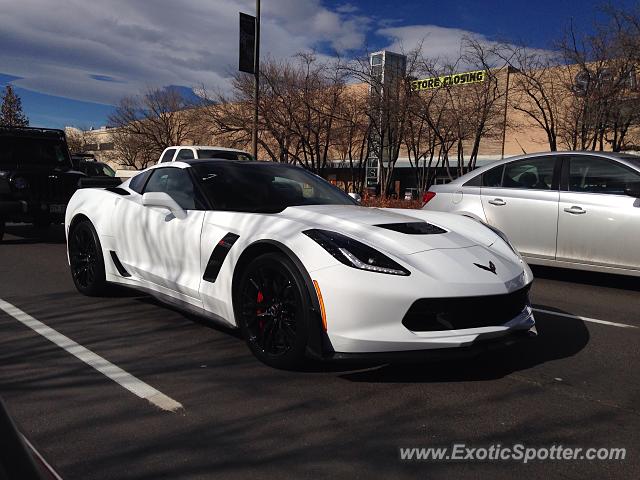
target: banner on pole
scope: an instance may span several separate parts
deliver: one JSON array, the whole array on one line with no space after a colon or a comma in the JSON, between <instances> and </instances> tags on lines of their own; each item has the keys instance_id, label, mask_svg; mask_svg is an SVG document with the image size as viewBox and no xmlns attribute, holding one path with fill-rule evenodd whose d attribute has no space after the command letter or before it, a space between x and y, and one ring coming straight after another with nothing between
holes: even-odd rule
<instances>
[{"instance_id":1,"label":"banner on pole","mask_svg":"<svg viewBox=\"0 0 640 480\"><path fill-rule=\"evenodd\" d=\"M255 41L256 17L242 13L240 13L239 55L239 70L243 72L254 74L255 72Z\"/></svg>"}]
</instances>

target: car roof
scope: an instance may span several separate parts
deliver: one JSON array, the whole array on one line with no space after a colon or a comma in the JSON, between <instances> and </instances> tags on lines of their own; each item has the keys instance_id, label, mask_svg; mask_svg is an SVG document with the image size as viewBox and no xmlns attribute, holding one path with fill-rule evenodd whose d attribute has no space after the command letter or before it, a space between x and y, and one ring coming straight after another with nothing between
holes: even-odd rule
<instances>
[{"instance_id":1,"label":"car roof","mask_svg":"<svg viewBox=\"0 0 640 480\"><path fill-rule=\"evenodd\" d=\"M636 159L640 160L640 156L621 152L613 152L576 150L574 151L552 151L538 152L508 157L500 160L496 160L471 171L449 182L449 184L462 184L482 173L498 166L516 161L543 156L557 156L586 155L602 157L621 162L628 166L638 169L638 165L627 160Z\"/></svg>"},{"instance_id":2,"label":"car roof","mask_svg":"<svg viewBox=\"0 0 640 480\"><path fill-rule=\"evenodd\" d=\"M181 160L177 161L160 163L149 166L146 170L166 167L167 168L173 167L176 168L188 168L195 165L200 165L209 163L216 165L225 164L243 166L255 165L270 166L279 166L293 168L300 168L299 166L290 164L270 161L248 160L236 160L212 158L208 158L206 159L197 159Z\"/></svg>"},{"instance_id":3,"label":"car roof","mask_svg":"<svg viewBox=\"0 0 640 480\"><path fill-rule=\"evenodd\" d=\"M245 151L240 149L224 147L211 145L179 145L177 146L172 146L165 148L165 151L169 149L174 149L187 148L199 150L211 149L215 150L224 151L236 152L249 153Z\"/></svg>"}]
</instances>

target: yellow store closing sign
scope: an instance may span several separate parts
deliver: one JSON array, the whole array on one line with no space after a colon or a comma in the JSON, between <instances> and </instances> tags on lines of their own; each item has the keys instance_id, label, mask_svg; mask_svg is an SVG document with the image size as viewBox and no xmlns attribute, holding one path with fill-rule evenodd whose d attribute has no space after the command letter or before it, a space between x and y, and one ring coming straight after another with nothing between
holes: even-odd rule
<instances>
[{"instance_id":1,"label":"yellow store closing sign","mask_svg":"<svg viewBox=\"0 0 640 480\"><path fill-rule=\"evenodd\" d=\"M411 81L411 87L412 91L417 91L441 88L442 87L463 85L473 83L479 83L484 81L486 77L486 71L484 70L467 72L443 76Z\"/></svg>"}]
</instances>

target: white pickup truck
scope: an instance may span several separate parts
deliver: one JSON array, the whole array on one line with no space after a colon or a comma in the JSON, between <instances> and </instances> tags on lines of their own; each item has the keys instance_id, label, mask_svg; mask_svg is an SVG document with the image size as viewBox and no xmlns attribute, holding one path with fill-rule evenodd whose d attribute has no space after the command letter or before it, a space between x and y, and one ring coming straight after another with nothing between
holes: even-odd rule
<instances>
[{"instance_id":1,"label":"white pickup truck","mask_svg":"<svg viewBox=\"0 0 640 480\"><path fill-rule=\"evenodd\" d=\"M176 161L199 159L213 159L236 160L253 160L253 156L245 151L241 150L215 146L172 146L165 149L162 153L157 163L162 163ZM134 170L117 170L116 177L121 178L130 178L139 171Z\"/></svg>"},{"instance_id":2,"label":"white pickup truck","mask_svg":"<svg viewBox=\"0 0 640 480\"><path fill-rule=\"evenodd\" d=\"M252 155L242 150L213 146L173 146L165 149L161 155L158 163L187 160L200 159L214 159L237 160L253 160Z\"/></svg>"}]
</instances>

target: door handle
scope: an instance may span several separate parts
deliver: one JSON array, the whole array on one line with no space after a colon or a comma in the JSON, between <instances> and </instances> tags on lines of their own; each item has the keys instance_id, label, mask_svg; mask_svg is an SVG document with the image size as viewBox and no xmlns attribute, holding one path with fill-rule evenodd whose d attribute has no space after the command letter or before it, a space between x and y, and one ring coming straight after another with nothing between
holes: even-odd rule
<instances>
[{"instance_id":1,"label":"door handle","mask_svg":"<svg viewBox=\"0 0 640 480\"><path fill-rule=\"evenodd\" d=\"M502 206L506 205L506 203L503 199L499 198L495 198L495 199L489 201L490 204L498 206Z\"/></svg>"},{"instance_id":2,"label":"door handle","mask_svg":"<svg viewBox=\"0 0 640 480\"><path fill-rule=\"evenodd\" d=\"M564 211L571 214L583 214L587 211L578 206L573 206L569 208L564 208Z\"/></svg>"}]
</instances>

